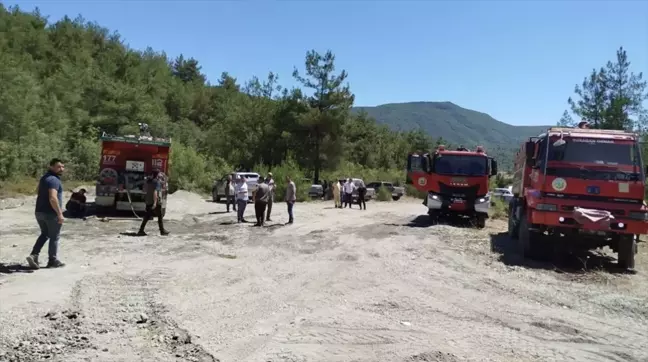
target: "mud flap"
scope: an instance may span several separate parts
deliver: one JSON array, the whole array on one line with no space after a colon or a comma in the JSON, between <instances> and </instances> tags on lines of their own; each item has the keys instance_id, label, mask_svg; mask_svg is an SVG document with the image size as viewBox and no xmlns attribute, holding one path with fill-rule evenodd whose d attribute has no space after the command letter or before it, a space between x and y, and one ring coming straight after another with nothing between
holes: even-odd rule
<instances>
[{"instance_id":1,"label":"mud flap","mask_svg":"<svg viewBox=\"0 0 648 362\"><path fill-rule=\"evenodd\" d=\"M618 246L618 267L631 271L633 271L635 267L635 256L638 250L637 243L634 235L621 235L619 239Z\"/></svg>"}]
</instances>

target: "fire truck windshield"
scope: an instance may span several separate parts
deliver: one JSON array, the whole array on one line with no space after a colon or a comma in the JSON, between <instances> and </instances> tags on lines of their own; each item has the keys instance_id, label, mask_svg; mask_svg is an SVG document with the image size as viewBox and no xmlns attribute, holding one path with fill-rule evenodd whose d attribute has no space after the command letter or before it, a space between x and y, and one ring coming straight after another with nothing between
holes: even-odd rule
<instances>
[{"instance_id":1,"label":"fire truck windshield","mask_svg":"<svg viewBox=\"0 0 648 362\"><path fill-rule=\"evenodd\" d=\"M483 156L450 155L441 155L436 157L434 164L434 168L433 172L438 174L472 176L481 176L488 175L487 158Z\"/></svg>"},{"instance_id":2,"label":"fire truck windshield","mask_svg":"<svg viewBox=\"0 0 648 362\"><path fill-rule=\"evenodd\" d=\"M557 147L550 147L548 158L549 161L557 161L579 163L587 163L607 165L627 165L631 166L635 165L638 160L637 150L633 143L614 143L613 141L603 140L579 139L566 139L566 143Z\"/></svg>"}]
</instances>

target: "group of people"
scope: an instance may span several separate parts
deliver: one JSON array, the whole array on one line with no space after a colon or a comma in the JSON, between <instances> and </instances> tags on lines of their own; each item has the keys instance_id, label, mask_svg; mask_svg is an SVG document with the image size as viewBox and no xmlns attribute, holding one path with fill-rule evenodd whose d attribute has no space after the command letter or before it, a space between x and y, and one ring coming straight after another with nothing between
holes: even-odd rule
<instances>
[{"instance_id":1,"label":"group of people","mask_svg":"<svg viewBox=\"0 0 648 362\"><path fill-rule=\"evenodd\" d=\"M362 180L358 180L357 184L349 177L343 184L338 181L334 181L329 183L332 191L334 202L336 208L344 208L348 207L351 208L353 204L353 194L357 189L358 193L358 199L357 201L360 208L366 210L366 196L367 188ZM327 190L325 189L325 195Z\"/></svg>"},{"instance_id":2,"label":"group of people","mask_svg":"<svg viewBox=\"0 0 648 362\"><path fill-rule=\"evenodd\" d=\"M268 173L267 178L259 177L256 190L252 193L251 197L254 204L256 220L255 226L263 226L266 221L271 221L271 214L275 196L276 185L272 173ZM244 216L245 210L250 199L250 193L248 187L247 180L244 176L240 175L234 180L232 180L232 175L229 175L226 182L225 187L226 211L230 213L230 206L232 206L233 211L237 212L237 223L246 223ZM288 175L286 178L286 193L284 199L287 205L287 209L289 217L288 224L294 223L293 210L296 200L296 185Z\"/></svg>"}]
</instances>

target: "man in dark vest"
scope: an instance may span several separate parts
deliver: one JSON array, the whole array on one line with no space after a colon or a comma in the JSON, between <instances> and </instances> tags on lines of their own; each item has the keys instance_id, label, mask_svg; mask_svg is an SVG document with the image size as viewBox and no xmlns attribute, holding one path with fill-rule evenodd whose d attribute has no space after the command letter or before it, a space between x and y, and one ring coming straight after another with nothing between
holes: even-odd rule
<instances>
[{"instance_id":1,"label":"man in dark vest","mask_svg":"<svg viewBox=\"0 0 648 362\"><path fill-rule=\"evenodd\" d=\"M161 183L158 177L159 171L154 170L149 178L147 179L145 200L146 206L146 212L143 218L138 235L139 236L146 236L145 229L147 222L155 216L157 215L160 234L164 236L169 234L169 232L165 230L163 223L162 209L161 204L162 200L160 195L161 191Z\"/></svg>"}]
</instances>

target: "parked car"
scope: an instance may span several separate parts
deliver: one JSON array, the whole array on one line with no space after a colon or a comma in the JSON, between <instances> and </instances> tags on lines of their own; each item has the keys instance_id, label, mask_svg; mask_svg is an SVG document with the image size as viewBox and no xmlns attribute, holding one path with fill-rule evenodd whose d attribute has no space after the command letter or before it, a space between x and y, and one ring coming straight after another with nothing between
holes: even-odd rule
<instances>
[{"instance_id":1,"label":"parked car","mask_svg":"<svg viewBox=\"0 0 648 362\"><path fill-rule=\"evenodd\" d=\"M384 187L388 189L392 194L392 199L395 201L399 200L405 193L405 189L403 187L399 187L395 186L391 182L387 182L381 181L383 182L376 181L378 182L372 182L367 185L367 187L373 188L377 193L380 187Z\"/></svg>"},{"instance_id":2,"label":"parked car","mask_svg":"<svg viewBox=\"0 0 648 362\"><path fill-rule=\"evenodd\" d=\"M491 193L491 197L500 199L507 203L511 201L514 196L511 191L507 188L495 188Z\"/></svg>"},{"instance_id":3,"label":"parked car","mask_svg":"<svg viewBox=\"0 0 648 362\"><path fill-rule=\"evenodd\" d=\"M358 192L357 187L361 186L359 185L364 182L362 179L356 178L352 178L351 181L355 184L356 188L352 195L352 202L357 202L358 198ZM367 191L365 197L365 201L369 201L375 197L376 191L374 188L372 188L365 184ZM339 180L341 187L341 196L342 196L344 192L343 187L344 183L346 183L346 179L341 179Z\"/></svg>"},{"instance_id":4,"label":"parked car","mask_svg":"<svg viewBox=\"0 0 648 362\"><path fill-rule=\"evenodd\" d=\"M324 195L324 190L322 185L317 184L313 184L310 188L308 193L310 198L315 199L321 199Z\"/></svg>"},{"instance_id":5,"label":"parked car","mask_svg":"<svg viewBox=\"0 0 648 362\"><path fill-rule=\"evenodd\" d=\"M249 203L250 201L251 203L253 194L256 190L257 186L260 175L254 172L232 172L232 173L225 175L220 179L215 181L212 190L212 197L214 202L220 202L221 198L225 198L225 187L228 176L232 175L232 183L240 176L246 177L248 188Z\"/></svg>"}]
</instances>

